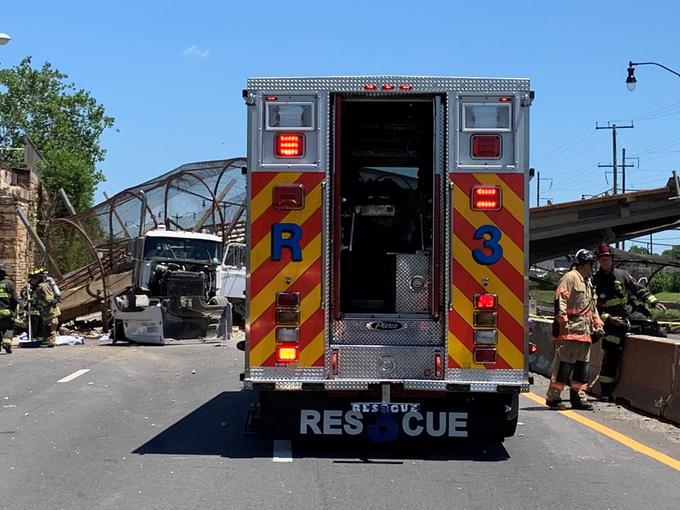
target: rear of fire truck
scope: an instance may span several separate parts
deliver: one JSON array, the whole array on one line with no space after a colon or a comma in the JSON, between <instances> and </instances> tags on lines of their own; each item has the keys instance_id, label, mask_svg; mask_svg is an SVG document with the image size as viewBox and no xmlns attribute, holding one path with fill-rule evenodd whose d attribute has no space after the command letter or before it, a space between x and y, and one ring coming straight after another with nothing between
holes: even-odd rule
<instances>
[{"instance_id":1,"label":"rear of fire truck","mask_svg":"<svg viewBox=\"0 0 680 510\"><path fill-rule=\"evenodd\" d=\"M365 438L383 442L430 438L442 440L464 437L503 438L515 433L519 393L529 388L526 354L528 243L528 150L529 108L533 96L527 79L379 77L251 78L243 95L248 108L248 257L245 388L258 390L259 403L252 413L262 431L281 437Z\"/></svg>"}]
</instances>

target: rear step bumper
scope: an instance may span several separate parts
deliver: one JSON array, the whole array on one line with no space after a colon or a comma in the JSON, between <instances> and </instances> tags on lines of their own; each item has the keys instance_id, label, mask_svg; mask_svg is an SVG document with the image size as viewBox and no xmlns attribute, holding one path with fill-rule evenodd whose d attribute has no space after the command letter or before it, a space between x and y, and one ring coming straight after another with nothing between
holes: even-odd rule
<instances>
[{"instance_id":1,"label":"rear step bumper","mask_svg":"<svg viewBox=\"0 0 680 510\"><path fill-rule=\"evenodd\" d=\"M320 380L284 380L271 378L267 379L251 378L245 377L243 386L248 389L265 390L302 391L366 391L380 384L398 384L408 391L443 392L459 393L464 392L495 393L512 393L529 392L530 381L526 378L520 382L497 382L473 380L466 381L422 380L350 380L346 379Z\"/></svg>"}]
</instances>

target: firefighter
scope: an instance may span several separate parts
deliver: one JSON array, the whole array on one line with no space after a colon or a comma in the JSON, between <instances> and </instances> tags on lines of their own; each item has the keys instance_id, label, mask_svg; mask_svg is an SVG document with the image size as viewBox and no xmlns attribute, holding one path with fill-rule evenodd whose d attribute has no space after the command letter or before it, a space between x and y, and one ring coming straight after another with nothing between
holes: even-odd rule
<instances>
[{"instance_id":1,"label":"firefighter","mask_svg":"<svg viewBox=\"0 0 680 510\"><path fill-rule=\"evenodd\" d=\"M643 302L649 307L653 307L664 312L667 308L646 288L638 284L631 275L620 269L613 268L613 256L609 244L600 244L597 249L599 268L593 279L598 297L598 309L604 322L605 334L602 345L603 351L603 358L599 379L601 390L601 400L608 402L611 398L611 394L616 384L626 336L630 329L630 321L635 321L641 323L648 323L649 312L639 310L636 303ZM648 334L653 333L652 329L642 330Z\"/></svg>"},{"instance_id":2,"label":"firefighter","mask_svg":"<svg viewBox=\"0 0 680 510\"><path fill-rule=\"evenodd\" d=\"M60 312L58 305L59 297L54 288L56 285L50 277L46 269L40 267L33 270L29 275L31 287L31 308L35 307L40 316L40 323L39 334L42 346L54 348L58 324L58 319Z\"/></svg>"},{"instance_id":3,"label":"firefighter","mask_svg":"<svg viewBox=\"0 0 680 510\"><path fill-rule=\"evenodd\" d=\"M595 256L591 251L580 249L574 257L572 269L561 278L557 286L555 298L555 318L553 324L553 335L556 341L553 373L546 397L546 404L552 409L565 409L561 399L561 392L567 384L570 388L570 400L572 408L577 409L591 410L593 405L586 401L586 395L591 344L594 336L598 337L604 334L602 321L597 311L595 291L591 280Z\"/></svg>"},{"instance_id":4,"label":"firefighter","mask_svg":"<svg viewBox=\"0 0 680 510\"><path fill-rule=\"evenodd\" d=\"M7 276L7 271L5 267L0 264L0 341L2 349L8 354L12 353L13 322L18 302L16 298L16 294L14 284Z\"/></svg>"}]
</instances>

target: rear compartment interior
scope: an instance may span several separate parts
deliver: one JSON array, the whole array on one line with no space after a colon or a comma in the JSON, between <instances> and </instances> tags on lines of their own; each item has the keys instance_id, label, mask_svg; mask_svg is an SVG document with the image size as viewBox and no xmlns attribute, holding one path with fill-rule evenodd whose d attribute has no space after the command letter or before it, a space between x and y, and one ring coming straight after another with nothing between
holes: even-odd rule
<instances>
[{"instance_id":1,"label":"rear compartment interior","mask_svg":"<svg viewBox=\"0 0 680 510\"><path fill-rule=\"evenodd\" d=\"M435 174L434 169L434 108L432 99L348 99L342 99L339 127L339 153L336 157L336 173L339 169L339 201L336 206L336 221L340 221L339 265L340 309L341 314L427 314L431 312L430 286L432 261Z\"/></svg>"}]
</instances>

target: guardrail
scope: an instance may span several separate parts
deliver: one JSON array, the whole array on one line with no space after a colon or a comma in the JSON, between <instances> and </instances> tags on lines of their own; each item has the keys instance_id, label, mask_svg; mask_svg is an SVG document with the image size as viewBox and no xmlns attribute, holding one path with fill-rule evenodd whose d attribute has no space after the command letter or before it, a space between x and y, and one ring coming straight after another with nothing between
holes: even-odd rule
<instances>
[{"instance_id":1,"label":"guardrail","mask_svg":"<svg viewBox=\"0 0 680 510\"><path fill-rule=\"evenodd\" d=\"M680 425L680 340L639 335L629 335L626 340L620 371L619 381L614 391L614 396L626 402L632 407L666 419ZM530 320L530 341L538 345L538 352L529 355L530 370L548 377L552 374L554 351L554 342L552 336L552 318L532 316ZM601 366L601 342L592 345L589 379L591 383L591 390L595 395L599 395L599 385L596 381ZM665 323L672 326L678 323Z\"/></svg>"}]
</instances>

